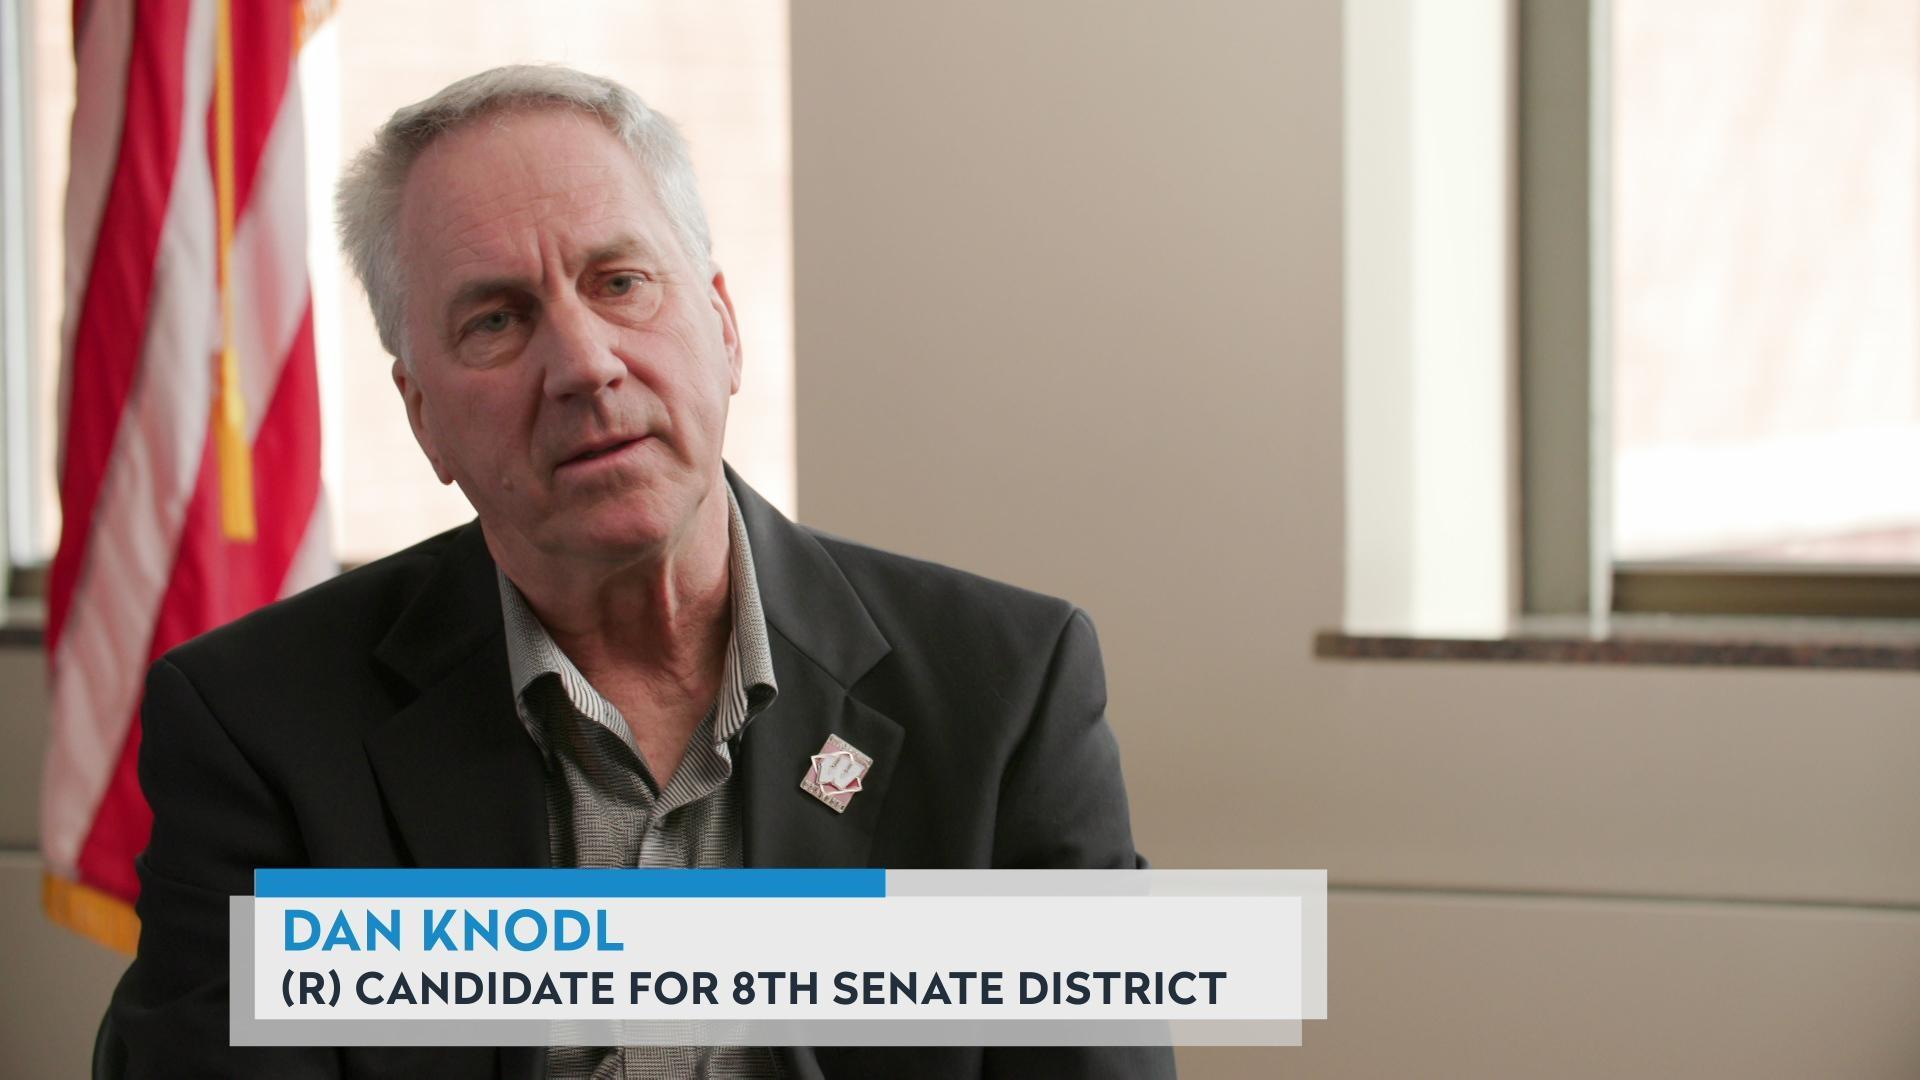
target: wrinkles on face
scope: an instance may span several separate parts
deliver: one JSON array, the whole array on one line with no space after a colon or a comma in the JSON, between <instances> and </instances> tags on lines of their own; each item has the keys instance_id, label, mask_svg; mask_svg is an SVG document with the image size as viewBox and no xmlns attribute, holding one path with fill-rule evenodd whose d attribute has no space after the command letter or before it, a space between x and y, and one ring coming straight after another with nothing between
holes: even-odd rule
<instances>
[{"instance_id":1,"label":"wrinkles on face","mask_svg":"<svg viewBox=\"0 0 1920 1080\"><path fill-rule=\"evenodd\" d=\"M402 244L411 272L408 331L428 423L421 439L468 495L490 530L523 533L535 546L658 536L699 505L719 473L719 457L734 369L725 321L715 309L708 282L690 265L649 183L621 144L591 119L547 111L445 135L416 162L401 214ZM633 442L632 450L597 468L562 468L570 462L605 456L605 446Z\"/></svg>"},{"instance_id":2,"label":"wrinkles on face","mask_svg":"<svg viewBox=\"0 0 1920 1080\"><path fill-rule=\"evenodd\" d=\"M574 236L556 235L555 224L563 223L568 234L593 235L619 227L620 184L603 169L561 169L593 173L575 188L457 191L423 223L422 246L440 252L435 280L423 284L438 295L437 311L460 281L472 277L520 277L546 290L576 274L581 267L566 265L562 253L581 248ZM561 179L548 178L548 187Z\"/></svg>"}]
</instances>

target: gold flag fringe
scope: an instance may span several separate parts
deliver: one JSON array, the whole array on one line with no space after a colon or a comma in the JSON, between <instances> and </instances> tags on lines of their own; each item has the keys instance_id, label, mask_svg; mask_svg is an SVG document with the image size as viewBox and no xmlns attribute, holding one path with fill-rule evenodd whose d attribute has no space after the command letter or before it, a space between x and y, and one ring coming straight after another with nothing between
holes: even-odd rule
<instances>
[{"instance_id":1,"label":"gold flag fringe","mask_svg":"<svg viewBox=\"0 0 1920 1080\"><path fill-rule=\"evenodd\" d=\"M99 944L130 956L136 951L141 924L131 902L79 882L59 877L49 872L43 874L42 902L44 911L52 921Z\"/></svg>"}]
</instances>

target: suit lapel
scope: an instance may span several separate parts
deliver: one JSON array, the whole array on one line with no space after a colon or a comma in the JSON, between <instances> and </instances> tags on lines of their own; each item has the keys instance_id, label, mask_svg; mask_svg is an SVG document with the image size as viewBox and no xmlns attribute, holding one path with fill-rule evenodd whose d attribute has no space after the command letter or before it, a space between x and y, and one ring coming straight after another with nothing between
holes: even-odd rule
<instances>
[{"instance_id":1,"label":"suit lapel","mask_svg":"<svg viewBox=\"0 0 1920 1080\"><path fill-rule=\"evenodd\" d=\"M870 865L870 851L906 735L900 724L854 699L777 632L771 636L779 694L776 701L750 723L741 740L744 856L748 867L858 867ZM801 788L801 782L829 735L836 735L873 759L873 764L843 812L838 813Z\"/></svg>"},{"instance_id":2,"label":"suit lapel","mask_svg":"<svg viewBox=\"0 0 1920 1080\"><path fill-rule=\"evenodd\" d=\"M415 865L432 867L546 866L549 858L543 767L538 751L519 723L505 670L504 644L496 637L494 649L476 649L467 660L367 737L366 748L388 807Z\"/></svg>"},{"instance_id":3,"label":"suit lapel","mask_svg":"<svg viewBox=\"0 0 1920 1080\"><path fill-rule=\"evenodd\" d=\"M777 699L745 728L739 745L744 861L750 867L859 867L869 865L892 777L900 761L906 732L898 722L861 702L848 691L891 649L858 596L821 544L766 503L729 469L726 475L735 492L749 536L779 689ZM844 813L837 813L800 788L801 780L829 735L837 735L874 761ZM796 1080L821 1080L824 1074L812 1047L781 1047L786 1074Z\"/></svg>"},{"instance_id":4,"label":"suit lapel","mask_svg":"<svg viewBox=\"0 0 1920 1080\"><path fill-rule=\"evenodd\" d=\"M866 867L905 739L903 726L855 698L848 690L891 649L851 585L820 543L777 512L728 470L748 534L768 628L778 692L776 700L746 727L740 747L744 853L747 866ZM830 735L837 735L874 761L844 812L839 814L800 788L801 780Z\"/></svg>"},{"instance_id":5,"label":"suit lapel","mask_svg":"<svg viewBox=\"0 0 1920 1080\"><path fill-rule=\"evenodd\" d=\"M749 541L767 622L842 687L851 687L892 649L835 561L814 537L788 520L728 469L726 473L740 506Z\"/></svg>"},{"instance_id":6,"label":"suit lapel","mask_svg":"<svg viewBox=\"0 0 1920 1080\"><path fill-rule=\"evenodd\" d=\"M512 700L493 566L477 526L471 525L454 534L435 574L401 615L376 651L376 657L418 691L411 701L368 735L364 743L387 807L414 864L431 867L544 866L549 862L543 766L537 749L519 721Z\"/></svg>"}]
</instances>

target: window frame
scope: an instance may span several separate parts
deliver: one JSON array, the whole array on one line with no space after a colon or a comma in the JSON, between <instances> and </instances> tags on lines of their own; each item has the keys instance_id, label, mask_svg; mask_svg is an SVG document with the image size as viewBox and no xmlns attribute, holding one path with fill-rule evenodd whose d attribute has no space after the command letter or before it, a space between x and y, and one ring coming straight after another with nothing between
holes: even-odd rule
<instances>
[{"instance_id":1,"label":"window frame","mask_svg":"<svg viewBox=\"0 0 1920 1080\"><path fill-rule=\"evenodd\" d=\"M1527 615L1601 614L1612 608L1606 521L1609 448L1603 336L1604 290L1605 134L1604 99L1593 93L1607 14L1605 0L1516 0L1516 190L1518 367L1516 375L1520 412L1521 607Z\"/></svg>"},{"instance_id":2,"label":"window frame","mask_svg":"<svg viewBox=\"0 0 1920 1080\"><path fill-rule=\"evenodd\" d=\"M7 600L19 595L24 585L37 589L45 574L37 572L33 540L38 523L33 480L39 457L34 445L33 406L36 383L32 361L37 285L28 267L35 200L30 171L33 120L25 97L32 80L29 0L0 0L0 572Z\"/></svg>"},{"instance_id":3,"label":"window frame","mask_svg":"<svg viewBox=\"0 0 1920 1080\"><path fill-rule=\"evenodd\" d=\"M1605 83L1611 69L1610 0L1514 0L1517 62L1515 107L1517 274L1521 608L1524 615L1637 614L1920 619L1920 566L1617 560L1611 550L1612 461L1609 309L1610 121Z\"/></svg>"}]
</instances>

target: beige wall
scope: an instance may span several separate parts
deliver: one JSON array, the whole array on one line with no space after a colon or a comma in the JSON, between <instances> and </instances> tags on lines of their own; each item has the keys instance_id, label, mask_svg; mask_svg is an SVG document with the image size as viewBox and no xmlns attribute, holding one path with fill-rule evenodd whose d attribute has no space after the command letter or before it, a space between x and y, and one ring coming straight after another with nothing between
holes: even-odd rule
<instances>
[{"instance_id":1,"label":"beige wall","mask_svg":"<svg viewBox=\"0 0 1920 1080\"><path fill-rule=\"evenodd\" d=\"M111 991L125 965L125 957L54 927L40 912L41 872L37 851L38 779L45 743L47 704L43 654L36 648L0 647L0 1077L81 1077L87 1074L93 1037Z\"/></svg>"},{"instance_id":2,"label":"beige wall","mask_svg":"<svg viewBox=\"0 0 1920 1080\"><path fill-rule=\"evenodd\" d=\"M1920 904L1920 725L1913 719L1920 681L1900 675L1323 663L1310 659L1310 635L1341 617L1341 8L1330 0L842 2L794 6L793 28L799 487L809 523L1077 599L1100 626L1141 846L1160 866L1330 867L1333 882L1331 1021L1309 1025L1303 1050L1187 1053L1187 1076L1910 1076L1919 1070L1920 914L1798 902Z\"/></svg>"},{"instance_id":3,"label":"beige wall","mask_svg":"<svg viewBox=\"0 0 1920 1080\"><path fill-rule=\"evenodd\" d=\"M1142 847L1162 866L1330 867L1333 875L1331 1021L1309 1025L1305 1048L1184 1053L1186 1077L1909 1077L1920 1070L1920 914L1850 904L1920 904L1920 680L1898 675L1318 663L1308 639L1341 615L1340 27L1334 2L838 1L793 11L799 486L810 523L1078 599L1100 625ZM111 956L47 931L30 915L36 875L26 859L0 864L0 1073L75 1076L114 967ZM0 652L0 738L35 762L43 707L36 655ZM22 771L0 773L6 842L32 835Z\"/></svg>"}]
</instances>

